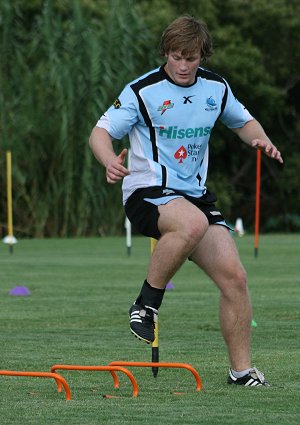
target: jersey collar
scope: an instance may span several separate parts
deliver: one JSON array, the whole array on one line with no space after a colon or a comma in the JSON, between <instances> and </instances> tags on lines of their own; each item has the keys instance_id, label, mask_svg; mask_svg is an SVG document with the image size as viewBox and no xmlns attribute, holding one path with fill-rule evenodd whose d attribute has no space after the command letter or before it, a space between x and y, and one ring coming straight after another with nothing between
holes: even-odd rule
<instances>
[{"instance_id":1,"label":"jersey collar","mask_svg":"<svg viewBox=\"0 0 300 425\"><path fill-rule=\"evenodd\" d=\"M175 83L170 77L167 73L164 68L166 64L165 62L160 68L160 72L163 78L168 80L171 83L179 87L186 88L187 88L191 87L197 83L197 79L198 71L195 77L195 82L189 85L180 85Z\"/></svg>"}]
</instances>

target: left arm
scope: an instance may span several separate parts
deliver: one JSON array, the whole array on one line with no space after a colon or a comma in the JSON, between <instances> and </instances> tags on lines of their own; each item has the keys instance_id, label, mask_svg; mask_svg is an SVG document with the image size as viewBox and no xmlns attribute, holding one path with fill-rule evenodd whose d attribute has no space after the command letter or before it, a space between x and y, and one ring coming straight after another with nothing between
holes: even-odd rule
<instances>
[{"instance_id":1,"label":"left arm","mask_svg":"<svg viewBox=\"0 0 300 425\"><path fill-rule=\"evenodd\" d=\"M232 128L231 130L236 134L237 134L242 141L250 146L261 150L268 156L276 160L280 163L283 163L283 160L279 151L276 147L271 141L266 134L264 130L260 124L257 120L253 119L253 120L247 122L243 127L239 128Z\"/></svg>"}]
</instances>

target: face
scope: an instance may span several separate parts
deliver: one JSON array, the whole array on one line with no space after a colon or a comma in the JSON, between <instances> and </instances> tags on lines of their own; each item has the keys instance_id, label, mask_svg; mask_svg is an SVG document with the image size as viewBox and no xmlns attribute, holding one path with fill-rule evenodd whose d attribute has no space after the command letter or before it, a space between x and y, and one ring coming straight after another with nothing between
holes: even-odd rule
<instances>
[{"instance_id":1,"label":"face","mask_svg":"<svg viewBox=\"0 0 300 425\"><path fill-rule=\"evenodd\" d=\"M180 52L176 52L172 51L166 54L167 62L165 66L165 70L169 76L175 83L179 85L186 86L190 85L194 83L197 70L200 64L201 57L200 56L200 52L196 52L187 56L183 56Z\"/></svg>"}]
</instances>

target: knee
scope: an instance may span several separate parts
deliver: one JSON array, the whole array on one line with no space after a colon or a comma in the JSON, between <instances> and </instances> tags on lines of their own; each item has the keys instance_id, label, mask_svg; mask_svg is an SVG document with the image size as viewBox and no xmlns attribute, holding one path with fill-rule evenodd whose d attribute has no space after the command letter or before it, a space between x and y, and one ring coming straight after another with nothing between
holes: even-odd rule
<instances>
[{"instance_id":1,"label":"knee","mask_svg":"<svg viewBox=\"0 0 300 425\"><path fill-rule=\"evenodd\" d=\"M185 225L181 230L182 236L185 240L187 245L190 245L191 248L193 248L199 243L206 231L208 226L208 222L207 224L202 222L192 221L187 221Z\"/></svg>"},{"instance_id":2,"label":"knee","mask_svg":"<svg viewBox=\"0 0 300 425\"><path fill-rule=\"evenodd\" d=\"M183 229L186 235L187 240L191 241L193 245L194 245L198 244L203 237L207 230L209 226L209 225L208 221L206 217L201 211L197 210L198 211L193 211L194 214L189 215L185 218L184 223L184 229Z\"/></svg>"},{"instance_id":3,"label":"knee","mask_svg":"<svg viewBox=\"0 0 300 425\"><path fill-rule=\"evenodd\" d=\"M235 272L234 280L236 288L240 291L243 291L241 292L247 291L247 275L245 270L243 267L239 267Z\"/></svg>"},{"instance_id":4,"label":"knee","mask_svg":"<svg viewBox=\"0 0 300 425\"><path fill-rule=\"evenodd\" d=\"M162 236L168 233L171 233L184 243L185 246L192 248L196 246L202 238L207 230L209 225L208 220L205 214L187 200L179 198L172 201L164 205L159 206L158 228Z\"/></svg>"},{"instance_id":5,"label":"knee","mask_svg":"<svg viewBox=\"0 0 300 425\"><path fill-rule=\"evenodd\" d=\"M241 294L246 294L248 293L247 282L247 275L245 269L241 266L234 268L230 281L231 279L231 286L235 293Z\"/></svg>"},{"instance_id":6,"label":"knee","mask_svg":"<svg viewBox=\"0 0 300 425\"><path fill-rule=\"evenodd\" d=\"M241 266L234 268L230 270L227 275L224 276L225 281L223 283L220 287L221 291L226 298L232 299L236 299L237 297L241 297L248 296L247 275L245 269Z\"/></svg>"}]
</instances>

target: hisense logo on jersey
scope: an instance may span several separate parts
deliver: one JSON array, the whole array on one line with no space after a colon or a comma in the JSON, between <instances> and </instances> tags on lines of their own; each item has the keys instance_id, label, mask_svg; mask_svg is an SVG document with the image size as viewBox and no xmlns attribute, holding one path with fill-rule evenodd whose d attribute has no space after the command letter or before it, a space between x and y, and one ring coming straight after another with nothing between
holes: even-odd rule
<instances>
[{"instance_id":1,"label":"hisense logo on jersey","mask_svg":"<svg viewBox=\"0 0 300 425\"><path fill-rule=\"evenodd\" d=\"M207 127L187 128L178 128L178 126L171 126L167 127L161 126L159 128L159 135L160 137L164 137L168 139L180 139L191 138L204 137L210 134L212 129L211 127Z\"/></svg>"},{"instance_id":2,"label":"hisense logo on jersey","mask_svg":"<svg viewBox=\"0 0 300 425\"><path fill-rule=\"evenodd\" d=\"M171 100L167 100L163 102L163 105L159 106L157 110L157 111L161 111L161 115L162 115L167 111L165 110L170 109L174 107L174 103L171 102Z\"/></svg>"}]
</instances>

